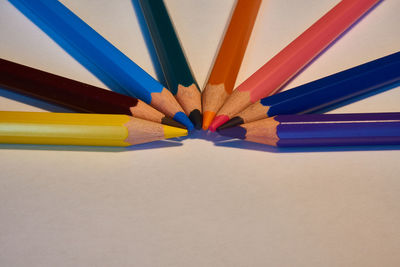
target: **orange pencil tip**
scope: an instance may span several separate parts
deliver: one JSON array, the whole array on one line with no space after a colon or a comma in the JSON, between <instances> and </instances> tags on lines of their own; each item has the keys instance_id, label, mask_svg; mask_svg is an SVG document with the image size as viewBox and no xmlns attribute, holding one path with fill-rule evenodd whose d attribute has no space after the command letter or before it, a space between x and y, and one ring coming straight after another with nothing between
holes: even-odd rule
<instances>
[{"instance_id":1,"label":"orange pencil tip","mask_svg":"<svg viewBox=\"0 0 400 267\"><path fill-rule=\"evenodd\" d=\"M203 130L207 130L208 129L216 114L215 112L210 111L207 111L203 112L203 121L202 128Z\"/></svg>"}]
</instances>

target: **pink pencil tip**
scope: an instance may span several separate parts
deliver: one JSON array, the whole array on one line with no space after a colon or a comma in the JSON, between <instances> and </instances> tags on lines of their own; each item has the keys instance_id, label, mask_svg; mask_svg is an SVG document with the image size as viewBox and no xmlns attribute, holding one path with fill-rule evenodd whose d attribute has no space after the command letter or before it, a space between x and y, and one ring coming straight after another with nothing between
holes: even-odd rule
<instances>
[{"instance_id":1,"label":"pink pencil tip","mask_svg":"<svg viewBox=\"0 0 400 267\"><path fill-rule=\"evenodd\" d=\"M210 131L215 132L217 128L226 122L229 121L229 117L226 115L219 115L217 116L216 116L210 125L209 128Z\"/></svg>"}]
</instances>

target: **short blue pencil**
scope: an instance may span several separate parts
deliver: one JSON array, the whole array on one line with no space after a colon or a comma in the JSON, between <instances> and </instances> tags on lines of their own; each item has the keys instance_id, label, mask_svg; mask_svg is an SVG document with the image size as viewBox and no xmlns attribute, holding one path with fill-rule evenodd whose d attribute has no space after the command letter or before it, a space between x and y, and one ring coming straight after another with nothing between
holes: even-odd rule
<instances>
[{"instance_id":1,"label":"short blue pencil","mask_svg":"<svg viewBox=\"0 0 400 267\"><path fill-rule=\"evenodd\" d=\"M60 2L56 0L10 0L18 9L21 5L28 10L57 34L105 73L125 90L129 94L138 98L188 127L189 130L193 129L193 125L184 113L183 110L169 91L104 38Z\"/></svg>"}]
</instances>

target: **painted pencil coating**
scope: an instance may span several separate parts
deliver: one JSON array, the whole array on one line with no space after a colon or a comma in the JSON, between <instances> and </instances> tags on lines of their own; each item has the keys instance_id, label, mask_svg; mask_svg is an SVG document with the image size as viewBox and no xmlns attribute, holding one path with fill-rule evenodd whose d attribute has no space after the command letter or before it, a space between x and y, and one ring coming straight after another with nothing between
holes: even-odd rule
<instances>
[{"instance_id":1,"label":"painted pencil coating","mask_svg":"<svg viewBox=\"0 0 400 267\"><path fill-rule=\"evenodd\" d=\"M396 53L335 74L281 93L265 98L260 101L261 104L269 107L267 114L270 117L281 114L308 113L318 110L359 95L374 90L396 83L400 81L400 52ZM278 106L276 103L280 103Z\"/></svg>"},{"instance_id":2,"label":"painted pencil coating","mask_svg":"<svg viewBox=\"0 0 400 267\"><path fill-rule=\"evenodd\" d=\"M189 65L182 49L177 35L169 15L164 4L163 0L154 0L150 1L140 0L139 2L141 7L152 38L154 41L153 43L156 48L157 55L162 65L164 65L163 70L168 85L168 89L175 95L177 94L179 84L186 87L196 83L193 76ZM168 54L168 51L173 52L173 56Z\"/></svg>"},{"instance_id":3,"label":"painted pencil coating","mask_svg":"<svg viewBox=\"0 0 400 267\"><path fill-rule=\"evenodd\" d=\"M145 18L162 70L169 89L173 94L197 128L201 128L201 101L200 90L195 80L182 48L178 37L163 0L154 0L150 1L144 0L140 0L139 2Z\"/></svg>"},{"instance_id":4,"label":"painted pencil coating","mask_svg":"<svg viewBox=\"0 0 400 267\"><path fill-rule=\"evenodd\" d=\"M238 0L234 10L216 59L212 71L208 80L208 83L213 85L224 84L225 91L229 94L232 92L240 67L257 15L260 6L262 1L260 0L249 1L245 0Z\"/></svg>"},{"instance_id":5,"label":"painted pencil coating","mask_svg":"<svg viewBox=\"0 0 400 267\"><path fill-rule=\"evenodd\" d=\"M280 115L265 119L244 124L235 127L219 130L220 134L259 143L282 147L311 146L337 146L360 145L395 145L400 144L400 113L366 113L364 114L312 114L290 115Z\"/></svg>"},{"instance_id":6,"label":"painted pencil coating","mask_svg":"<svg viewBox=\"0 0 400 267\"><path fill-rule=\"evenodd\" d=\"M221 129L235 126L236 125L282 114L308 113L324 108L329 108L341 102L346 101L357 96L394 84L400 81L400 52L392 54L349 69L291 89L262 99L251 105L237 115L219 128Z\"/></svg>"},{"instance_id":7,"label":"painted pencil coating","mask_svg":"<svg viewBox=\"0 0 400 267\"><path fill-rule=\"evenodd\" d=\"M238 91L250 91L250 99L252 103L276 91L315 57L371 8L380 0L343 0L286 47L269 61L255 73L244 83L237 88Z\"/></svg>"},{"instance_id":8,"label":"painted pencil coating","mask_svg":"<svg viewBox=\"0 0 400 267\"><path fill-rule=\"evenodd\" d=\"M163 86L157 82L149 75L88 25L73 13L60 2L55 0L39 0L35 1L19 0L11 0L12 3L20 3L32 11L35 15L69 42L85 56L101 68L123 87L128 92L148 103L152 102L150 92L162 92ZM141 80L134 78L135 76Z\"/></svg>"},{"instance_id":9,"label":"painted pencil coating","mask_svg":"<svg viewBox=\"0 0 400 267\"><path fill-rule=\"evenodd\" d=\"M63 77L6 60L0 58L0 87L69 108L75 111L82 112L110 114L125 114L144 119L177 127L183 127L183 126L142 101L132 97L123 95L107 90Z\"/></svg>"},{"instance_id":10,"label":"painted pencil coating","mask_svg":"<svg viewBox=\"0 0 400 267\"><path fill-rule=\"evenodd\" d=\"M0 114L0 143L7 143L34 144L59 144L82 145L128 146L130 144L124 141L128 135L127 130L124 126L129 120L129 116L125 115L120 115L110 116L106 115L98 116L81 116L78 114L35 112L2 112ZM106 125L109 127L101 127Z\"/></svg>"},{"instance_id":11,"label":"painted pencil coating","mask_svg":"<svg viewBox=\"0 0 400 267\"><path fill-rule=\"evenodd\" d=\"M0 111L0 143L25 144L69 145L108 146L126 146L160 140L167 138L182 136L187 135L187 130L164 125L131 117L127 115L87 114L61 113L33 112L16 112Z\"/></svg>"},{"instance_id":12,"label":"painted pencil coating","mask_svg":"<svg viewBox=\"0 0 400 267\"><path fill-rule=\"evenodd\" d=\"M280 123L277 127L277 134L279 138L277 146L313 146L326 145L330 146L349 145L372 145L395 144L400 144L400 113L368 113L364 114L318 114L296 115L279 115L273 118Z\"/></svg>"},{"instance_id":13,"label":"painted pencil coating","mask_svg":"<svg viewBox=\"0 0 400 267\"><path fill-rule=\"evenodd\" d=\"M166 89L158 82L104 38L60 2L56 0L39 0L35 1L23 0L10 0L10 2L20 9L24 8L30 11L32 16L36 17L42 21L50 28L111 78L130 94L146 102L165 114L175 119L179 119L182 124L189 128L193 128L193 126L187 117L182 115L175 116L180 112L183 113L182 109L176 101L169 98L164 101L154 100L155 97L161 98L160 93L165 97L169 92L165 94ZM160 102L165 104L160 106Z\"/></svg>"},{"instance_id":14,"label":"painted pencil coating","mask_svg":"<svg viewBox=\"0 0 400 267\"><path fill-rule=\"evenodd\" d=\"M205 88L202 95L203 101L203 129L207 130L216 113L223 104L226 99L232 92L240 67L257 15L262 0L246 1L248 0L238 0L235 7L223 40Z\"/></svg>"},{"instance_id":15,"label":"painted pencil coating","mask_svg":"<svg viewBox=\"0 0 400 267\"><path fill-rule=\"evenodd\" d=\"M221 108L209 129L214 130L226 122L235 115L250 105L260 99L276 92L295 75L302 69L352 25L364 14L380 1L378 0L344 0L339 3L304 32L276 55L240 85L232 94Z\"/></svg>"}]
</instances>

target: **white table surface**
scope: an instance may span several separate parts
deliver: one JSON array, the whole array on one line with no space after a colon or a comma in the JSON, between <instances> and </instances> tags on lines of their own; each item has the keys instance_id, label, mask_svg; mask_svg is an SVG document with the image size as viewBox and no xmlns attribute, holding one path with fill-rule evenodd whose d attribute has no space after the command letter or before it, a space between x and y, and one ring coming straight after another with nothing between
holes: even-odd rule
<instances>
[{"instance_id":1,"label":"white table surface","mask_svg":"<svg viewBox=\"0 0 400 267\"><path fill-rule=\"evenodd\" d=\"M198 132L188 138L142 145L126 149L54 146L16 145L0 144L0 266L400 266L400 147L380 147L297 149L276 150L266 146L237 141L227 141L217 135ZM311 65L284 88L287 89L398 51L400 47L400 0L385 0ZM17 10L7 0L0 2L0 57L105 88L102 83ZM338 0L264 0L237 81L238 85L339 1ZM235 0L165 0L193 70L200 86L204 84ZM155 78L156 73L131 0L62 0L65 4ZM400 89L395 88L333 111L337 113L354 112L400 112ZM66 111L57 107L0 89L0 109L27 111Z\"/></svg>"}]
</instances>

